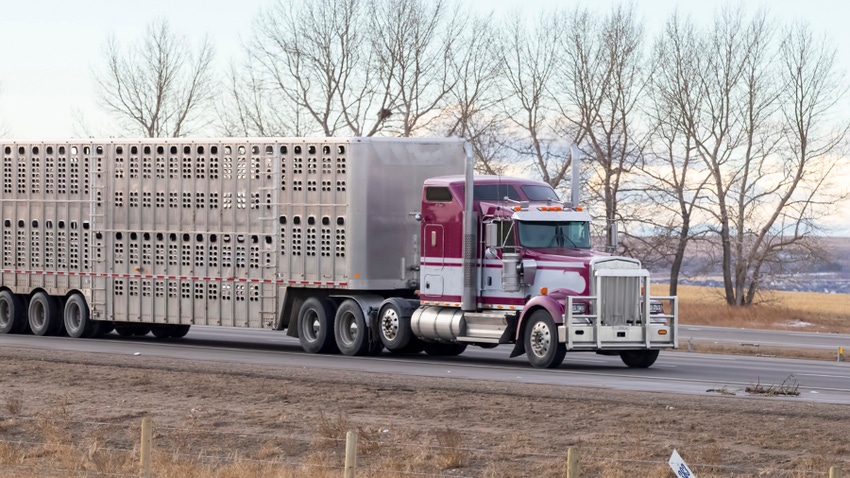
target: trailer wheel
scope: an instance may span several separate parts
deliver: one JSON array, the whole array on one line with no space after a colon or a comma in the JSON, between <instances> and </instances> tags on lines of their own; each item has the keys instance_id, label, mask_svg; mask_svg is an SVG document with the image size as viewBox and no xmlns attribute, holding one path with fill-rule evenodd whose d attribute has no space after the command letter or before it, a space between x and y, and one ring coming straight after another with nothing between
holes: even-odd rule
<instances>
[{"instance_id":1,"label":"trailer wheel","mask_svg":"<svg viewBox=\"0 0 850 478\"><path fill-rule=\"evenodd\" d=\"M61 335L63 328L63 322L60 316L59 306L55 298L43 292L37 292L30 300L27 316L29 325L34 334L40 336L50 336Z\"/></svg>"},{"instance_id":2,"label":"trailer wheel","mask_svg":"<svg viewBox=\"0 0 850 478\"><path fill-rule=\"evenodd\" d=\"M430 356L456 356L462 354L467 347L468 343L429 343L425 342L423 346L425 353Z\"/></svg>"},{"instance_id":3,"label":"trailer wheel","mask_svg":"<svg viewBox=\"0 0 850 478\"><path fill-rule=\"evenodd\" d=\"M151 326L147 324L137 324L132 327L132 336L144 336L148 335L151 331Z\"/></svg>"},{"instance_id":4,"label":"trailer wheel","mask_svg":"<svg viewBox=\"0 0 850 478\"><path fill-rule=\"evenodd\" d=\"M8 290L0 291L0 333L5 334L14 334L21 333L25 330L27 323L27 318L25 314L25 307L22 299Z\"/></svg>"},{"instance_id":5,"label":"trailer wheel","mask_svg":"<svg viewBox=\"0 0 850 478\"><path fill-rule=\"evenodd\" d=\"M114 329L116 333L120 336L124 337L128 337L134 335L134 326L130 324L121 322L114 325Z\"/></svg>"},{"instance_id":6,"label":"trailer wheel","mask_svg":"<svg viewBox=\"0 0 850 478\"><path fill-rule=\"evenodd\" d=\"M659 354L659 350L633 350L629 351L624 351L620 352L620 357L624 364L631 368L648 368L654 364Z\"/></svg>"},{"instance_id":7,"label":"trailer wheel","mask_svg":"<svg viewBox=\"0 0 850 478\"><path fill-rule=\"evenodd\" d=\"M167 339L172 337L174 332L174 325L156 325L151 327L151 333L158 339Z\"/></svg>"},{"instance_id":8,"label":"trailer wheel","mask_svg":"<svg viewBox=\"0 0 850 478\"><path fill-rule=\"evenodd\" d=\"M550 314L545 309L539 309L531 314L525 327L524 334L524 339L526 354L529 361L534 368L557 368L564 360L566 353L566 346L558 341L557 328Z\"/></svg>"},{"instance_id":9,"label":"trailer wheel","mask_svg":"<svg viewBox=\"0 0 850 478\"><path fill-rule=\"evenodd\" d=\"M171 335L171 339L177 339L182 338L186 336L190 330L191 325L185 324L178 324L173 326L173 329Z\"/></svg>"},{"instance_id":10,"label":"trailer wheel","mask_svg":"<svg viewBox=\"0 0 850 478\"><path fill-rule=\"evenodd\" d=\"M378 313L378 324L380 340L389 351L395 353L407 353L407 348L412 339L413 334L411 329L409 308L404 300L393 298L385 301ZM412 353L419 353L420 349Z\"/></svg>"},{"instance_id":11,"label":"trailer wheel","mask_svg":"<svg viewBox=\"0 0 850 478\"><path fill-rule=\"evenodd\" d=\"M81 294L74 294L66 301L64 309L64 325L68 335L74 338L91 338L96 334L99 326L90 319L90 311L85 299Z\"/></svg>"},{"instance_id":12,"label":"trailer wheel","mask_svg":"<svg viewBox=\"0 0 850 478\"><path fill-rule=\"evenodd\" d=\"M326 299L311 297L305 301L299 312L298 321L299 342L304 350L309 353L333 353L336 346L334 339L333 325L334 311L332 304Z\"/></svg>"},{"instance_id":13,"label":"trailer wheel","mask_svg":"<svg viewBox=\"0 0 850 478\"><path fill-rule=\"evenodd\" d=\"M342 354L352 356L360 356L369 354L370 350L370 338L363 311L357 302L351 299L347 299L341 304L337 310L334 321L334 335L336 344Z\"/></svg>"}]
</instances>

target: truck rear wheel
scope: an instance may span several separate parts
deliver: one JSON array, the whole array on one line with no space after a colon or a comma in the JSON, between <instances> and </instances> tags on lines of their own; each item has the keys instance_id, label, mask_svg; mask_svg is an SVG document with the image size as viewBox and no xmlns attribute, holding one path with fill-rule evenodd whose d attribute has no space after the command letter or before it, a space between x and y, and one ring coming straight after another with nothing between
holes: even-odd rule
<instances>
[{"instance_id":1,"label":"truck rear wheel","mask_svg":"<svg viewBox=\"0 0 850 478\"><path fill-rule=\"evenodd\" d=\"M64 309L64 325L68 335L74 338L90 338L94 336L100 326L90 319L90 311L85 299L81 294L74 294L66 301Z\"/></svg>"},{"instance_id":2,"label":"truck rear wheel","mask_svg":"<svg viewBox=\"0 0 850 478\"><path fill-rule=\"evenodd\" d=\"M525 327L524 334L524 339L526 354L529 361L534 368L556 368L562 364L566 354L566 346L558 341L557 327L548 311L540 309L531 314Z\"/></svg>"},{"instance_id":3,"label":"truck rear wheel","mask_svg":"<svg viewBox=\"0 0 850 478\"><path fill-rule=\"evenodd\" d=\"M468 344L464 343L432 343L424 342L423 346L425 353L430 356L456 356L462 354L466 349Z\"/></svg>"},{"instance_id":4,"label":"truck rear wheel","mask_svg":"<svg viewBox=\"0 0 850 478\"><path fill-rule=\"evenodd\" d=\"M27 324L27 318L23 301L20 297L7 290L0 292L0 333L5 334L14 334L23 332Z\"/></svg>"},{"instance_id":5,"label":"truck rear wheel","mask_svg":"<svg viewBox=\"0 0 850 478\"><path fill-rule=\"evenodd\" d=\"M63 322L60 313L58 301L54 298L44 292L38 292L31 297L27 313L29 325L34 334L40 336L50 336L61 335L63 328Z\"/></svg>"},{"instance_id":6,"label":"truck rear wheel","mask_svg":"<svg viewBox=\"0 0 850 478\"><path fill-rule=\"evenodd\" d=\"M408 346L413 338L410 322L410 315L409 307L405 301L401 299L393 298L385 301L378 313L378 325L380 339L382 343L390 352L399 353L409 353ZM411 353L417 353L420 349Z\"/></svg>"},{"instance_id":7,"label":"truck rear wheel","mask_svg":"<svg viewBox=\"0 0 850 478\"><path fill-rule=\"evenodd\" d=\"M336 346L334 339L333 325L334 311L333 305L326 299L311 297L305 301L299 312L298 321L298 331L299 341L303 349L309 353L334 353Z\"/></svg>"},{"instance_id":8,"label":"truck rear wheel","mask_svg":"<svg viewBox=\"0 0 850 478\"><path fill-rule=\"evenodd\" d=\"M654 364L659 354L659 350L632 350L628 351L624 351L620 352L620 357L624 364L631 368L648 368Z\"/></svg>"},{"instance_id":9,"label":"truck rear wheel","mask_svg":"<svg viewBox=\"0 0 850 478\"><path fill-rule=\"evenodd\" d=\"M364 314L360 306L355 300L347 299L337 309L334 322L334 330L335 342L341 353L351 356L376 355L382 350L383 344L378 340L373 340L367 327Z\"/></svg>"},{"instance_id":10,"label":"truck rear wheel","mask_svg":"<svg viewBox=\"0 0 850 478\"><path fill-rule=\"evenodd\" d=\"M186 336L190 330L191 325L187 324L177 324L173 326L170 338L174 339L178 339L182 338Z\"/></svg>"}]
</instances>

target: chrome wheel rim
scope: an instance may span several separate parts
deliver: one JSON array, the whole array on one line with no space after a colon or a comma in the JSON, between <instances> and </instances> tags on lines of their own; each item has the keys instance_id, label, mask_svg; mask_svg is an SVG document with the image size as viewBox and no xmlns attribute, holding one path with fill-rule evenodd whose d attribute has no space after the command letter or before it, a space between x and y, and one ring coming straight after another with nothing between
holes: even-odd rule
<instances>
[{"instance_id":1,"label":"chrome wheel rim","mask_svg":"<svg viewBox=\"0 0 850 478\"><path fill-rule=\"evenodd\" d=\"M548 325L543 322L536 322L532 328L530 338L530 347L533 354L537 357L544 358L550 350L552 341L551 331Z\"/></svg>"},{"instance_id":2,"label":"chrome wheel rim","mask_svg":"<svg viewBox=\"0 0 850 478\"><path fill-rule=\"evenodd\" d=\"M392 308L388 308L383 314L381 322L381 330L382 334L387 340L391 341L395 339L398 333L399 325L399 317L396 311Z\"/></svg>"}]
</instances>

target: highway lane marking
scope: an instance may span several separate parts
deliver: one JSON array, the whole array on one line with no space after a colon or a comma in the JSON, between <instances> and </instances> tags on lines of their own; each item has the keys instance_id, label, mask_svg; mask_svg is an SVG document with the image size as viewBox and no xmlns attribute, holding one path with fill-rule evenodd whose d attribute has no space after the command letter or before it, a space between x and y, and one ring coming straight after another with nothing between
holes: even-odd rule
<instances>
[{"instance_id":1,"label":"highway lane marking","mask_svg":"<svg viewBox=\"0 0 850 478\"><path fill-rule=\"evenodd\" d=\"M819 374L804 373L796 374L796 375L801 376L811 376L815 377L834 378L841 378L850 379L850 376L842 375Z\"/></svg>"}]
</instances>

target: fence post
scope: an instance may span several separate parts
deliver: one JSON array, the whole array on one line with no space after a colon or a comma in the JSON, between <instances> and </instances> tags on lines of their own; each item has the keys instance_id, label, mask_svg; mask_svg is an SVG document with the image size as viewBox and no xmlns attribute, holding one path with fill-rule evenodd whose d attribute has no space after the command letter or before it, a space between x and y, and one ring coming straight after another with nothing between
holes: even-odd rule
<instances>
[{"instance_id":1,"label":"fence post","mask_svg":"<svg viewBox=\"0 0 850 478\"><path fill-rule=\"evenodd\" d=\"M356 431L351 430L347 432L346 437L345 459L344 472L344 478L355 478L356 466L357 443L358 435Z\"/></svg>"},{"instance_id":2,"label":"fence post","mask_svg":"<svg viewBox=\"0 0 850 478\"><path fill-rule=\"evenodd\" d=\"M151 478L151 456L152 434L152 426L150 417L143 417L141 425L140 465L140 478Z\"/></svg>"},{"instance_id":3,"label":"fence post","mask_svg":"<svg viewBox=\"0 0 850 478\"><path fill-rule=\"evenodd\" d=\"M841 478L842 474L841 469L835 466L831 466L829 470L829 478Z\"/></svg>"},{"instance_id":4,"label":"fence post","mask_svg":"<svg viewBox=\"0 0 850 478\"><path fill-rule=\"evenodd\" d=\"M579 453L577 449L570 447L567 453L567 478L579 478Z\"/></svg>"}]
</instances>

